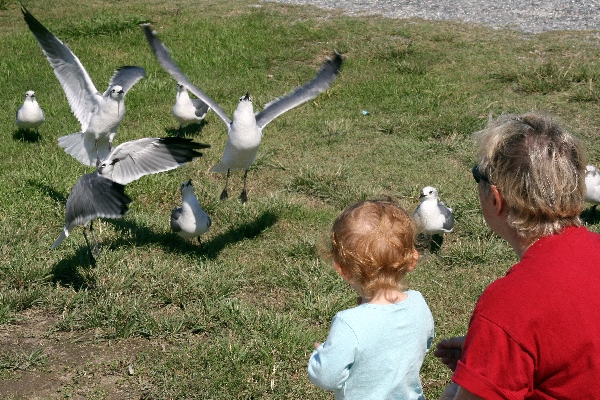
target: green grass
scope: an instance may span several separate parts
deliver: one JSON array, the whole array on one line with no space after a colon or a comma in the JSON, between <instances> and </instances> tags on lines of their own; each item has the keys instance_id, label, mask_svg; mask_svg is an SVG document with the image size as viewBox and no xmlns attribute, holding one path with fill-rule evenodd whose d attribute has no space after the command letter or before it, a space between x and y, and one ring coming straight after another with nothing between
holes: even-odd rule
<instances>
[{"instance_id":1,"label":"green grass","mask_svg":"<svg viewBox=\"0 0 600 400\"><path fill-rule=\"evenodd\" d=\"M126 95L127 113L115 141L119 143L137 138L172 134L177 125L170 112L175 96L175 82L159 67L137 23L150 21L190 80L212 97L231 115L239 97L249 91L257 109L312 78L327 55L336 49L347 57L341 74L325 94L277 118L265 130L257 160L249 175L249 202L244 206L235 198L218 202L225 177L207 172L219 160L226 140L226 129L214 113L209 113L200 134L187 129L187 136L212 145L203 158L174 171L142 178L125 189L134 200L125 218L97 223L102 253L95 268L90 268L80 227L55 252L49 249L64 224L64 206L70 190L81 174L91 172L57 147L57 137L80 130L57 79L23 20L15 2L0 10L0 88L0 153L0 324L14 323L23 310L38 309L62 318L50 328L58 332L94 331L99 338L115 340L138 336L171 344L166 352L148 350L137 357L136 372L147 384L148 398L322 398L332 397L308 383L306 366L313 342L325 340L333 314L354 304L355 295L318 255L317 246L338 212L352 201L392 194L409 212L417 207L419 189L432 184L456 213L456 226L438 254L423 252L416 271L410 275L410 287L423 292L435 317L437 339L465 332L472 309L481 291L516 261L511 249L484 225L470 171L475 159L471 133L484 127L490 114L544 110L553 114L585 143L592 163L600 161L598 87L600 50L597 35L591 32L553 32L531 35L464 24L369 17L351 18L332 11L248 1L169 1L89 2L84 6L61 0L25 3L31 13L69 45L86 67L99 91L104 91L114 69L123 65L141 65L149 74ZM201 244L185 242L169 231L169 212L180 204L179 185L191 177L198 196L214 222ZM47 118L38 136L15 131L14 114L28 89L34 90ZM427 397L436 398L449 380L450 373L429 353L421 371ZM40 363L41 352L19 357L11 353L0 357L2 369L20 368L28 360ZM241 173L232 175L230 190L235 197L241 188ZM598 219L587 218L591 230L599 230Z\"/></svg>"}]
</instances>

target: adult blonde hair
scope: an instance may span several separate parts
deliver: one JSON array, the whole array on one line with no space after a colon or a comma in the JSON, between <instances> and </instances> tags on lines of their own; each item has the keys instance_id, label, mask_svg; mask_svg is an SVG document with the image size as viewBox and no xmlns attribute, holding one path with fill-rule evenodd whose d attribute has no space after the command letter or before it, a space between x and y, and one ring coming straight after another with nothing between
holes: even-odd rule
<instances>
[{"instance_id":1,"label":"adult blonde hair","mask_svg":"<svg viewBox=\"0 0 600 400\"><path fill-rule=\"evenodd\" d=\"M349 206L336 217L330 235L330 245L323 252L338 263L348 274L350 283L357 284L361 287L364 295L369 299L382 290L395 289L404 290L404 277L408 268L414 261L415 224L411 216L392 199L362 201Z\"/></svg>"},{"instance_id":2,"label":"adult blonde hair","mask_svg":"<svg viewBox=\"0 0 600 400\"><path fill-rule=\"evenodd\" d=\"M580 141L565 130L551 117L540 113L533 112L522 115L503 115L485 129L475 134L479 149L478 164L479 172L486 176L498 189L508 208L508 221L520 237L533 241L541 237L560 232L564 227L581 225L580 214L582 210L585 191L585 152Z\"/></svg>"}]
</instances>

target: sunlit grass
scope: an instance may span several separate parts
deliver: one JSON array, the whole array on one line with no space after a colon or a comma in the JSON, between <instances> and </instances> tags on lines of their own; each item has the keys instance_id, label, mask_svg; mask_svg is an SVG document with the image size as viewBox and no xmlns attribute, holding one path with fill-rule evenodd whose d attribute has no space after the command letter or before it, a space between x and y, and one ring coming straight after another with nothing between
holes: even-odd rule
<instances>
[{"instance_id":1,"label":"sunlit grass","mask_svg":"<svg viewBox=\"0 0 600 400\"><path fill-rule=\"evenodd\" d=\"M0 151L0 324L16 323L22 310L37 308L61 317L51 329L65 332L94 330L97 338L115 340L138 336L170 343L167 351L140 353L136 370L150 385L143 390L152 398L332 398L307 382L306 365L314 341L324 340L334 313L355 304L355 295L318 255L317 244L337 213L350 202L390 194L411 212L417 207L420 188L432 184L456 214L456 230L446 236L440 253L423 252L416 271L410 275L410 287L422 292L434 314L437 338L464 333L475 301L488 283L500 276L516 261L511 249L485 227L469 171L474 161L471 133L484 127L490 115L539 109L552 113L587 145L592 163L600 160L598 129L598 37L586 32L550 32L536 36L455 23L344 16L334 11L250 1L168 2L160 0L111 3L93 1L84 5L57 0L25 4L33 15L68 44L87 69L98 90L103 92L114 70L123 65L141 65L148 73L126 96L127 112L115 142L173 134L178 122L169 114L175 98L175 83L159 66L136 23L150 21L184 72L231 115L240 96L250 91L257 109L312 78L326 57L336 49L346 57L342 72L327 93L275 119L266 127L257 160L248 177L249 201L244 207L235 197L225 203L218 200L225 177L207 172L220 158L226 138L226 128L213 112L198 131L186 130L187 136L212 145L203 158L174 171L142 178L125 189L134 201L124 219L96 223L102 253L95 268L90 268L80 228L55 251L49 249L64 224L64 206L70 190L81 175L91 171L58 148L56 138L80 130L55 75L21 17L17 4L10 3L0 14L0 84L4 94L0 98ZM180 204L179 185L190 177L213 225L200 244L184 241L169 231L169 212ZM36 137L17 132L13 116L28 89L34 89L47 118ZM429 353L421 374L427 398L436 398L449 379L449 372ZM232 174L229 190L237 195L242 185L240 172ZM22 361L9 354L1 358L10 369ZM598 219L587 213L590 228L598 231Z\"/></svg>"}]
</instances>

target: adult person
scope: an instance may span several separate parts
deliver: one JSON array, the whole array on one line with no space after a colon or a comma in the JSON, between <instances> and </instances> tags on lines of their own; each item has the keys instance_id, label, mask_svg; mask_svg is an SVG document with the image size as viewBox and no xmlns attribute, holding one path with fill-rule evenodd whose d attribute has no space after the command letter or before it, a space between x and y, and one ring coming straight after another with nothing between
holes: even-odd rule
<instances>
[{"instance_id":1,"label":"adult person","mask_svg":"<svg viewBox=\"0 0 600 400\"><path fill-rule=\"evenodd\" d=\"M476 135L479 152L478 163L472 170L485 220L491 229L510 244L520 261L509 269L506 275L489 285L483 292L474 309L466 336L442 340L434 354L453 371L452 382L442 394L442 399L501 399L600 398L598 382L600 375L600 235L588 231L579 219L585 194L585 154L581 143L557 124L551 117L536 112L519 116L505 115Z\"/></svg>"}]
</instances>

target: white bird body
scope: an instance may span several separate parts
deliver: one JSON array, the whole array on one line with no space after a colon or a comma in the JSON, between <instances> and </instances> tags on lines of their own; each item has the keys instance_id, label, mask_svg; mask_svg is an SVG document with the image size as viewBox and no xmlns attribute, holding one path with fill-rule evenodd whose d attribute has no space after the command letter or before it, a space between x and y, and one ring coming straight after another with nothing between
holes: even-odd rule
<instances>
[{"instance_id":1,"label":"white bird body","mask_svg":"<svg viewBox=\"0 0 600 400\"><path fill-rule=\"evenodd\" d=\"M228 138L221 161L210 171L218 173L227 173L228 178L231 170L244 169L244 187L240 196L242 202L246 202L246 179L248 171L255 159L262 136L262 130L274 119L285 112L306 102L316 97L330 86L340 71L343 59L336 51L333 59L328 59L313 80L297 88L287 95L276 99L266 105L264 109L258 113L254 113L249 95L242 97L233 115L233 122L216 102L201 90L192 84L170 57L168 49L157 37L148 24L142 24L141 26L149 43L159 62L165 70L197 97L207 104L224 123L228 130ZM227 180L221 196L221 200L227 199Z\"/></svg>"},{"instance_id":2,"label":"white bird body","mask_svg":"<svg viewBox=\"0 0 600 400\"><path fill-rule=\"evenodd\" d=\"M59 146L64 148L66 152L86 165L97 166L101 160L109 154L112 149L112 143L120 123L125 114L124 97L130 88L145 75L145 71L142 67L128 66L117 69L111 78L108 87L104 94L100 94L80 61L64 43L54 35L37 20L22 6L22 11L25 20L50 64L65 93L72 112L81 124L81 131L58 138Z\"/></svg>"},{"instance_id":3,"label":"white bird body","mask_svg":"<svg viewBox=\"0 0 600 400\"><path fill-rule=\"evenodd\" d=\"M249 96L243 96L240 101L233 115L233 120L229 127L228 136L221 162L212 168L210 172L221 173L226 173L230 170L244 169L248 170L255 160L262 137L261 129L258 128L253 110L252 102Z\"/></svg>"},{"instance_id":4,"label":"white bird body","mask_svg":"<svg viewBox=\"0 0 600 400\"><path fill-rule=\"evenodd\" d=\"M445 206L443 202L438 202L438 193L436 189L430 186L423 188L420 196L421 202L413 216L417 226L417 232L430 235L446 233L452 231L454 223L454 219L451 208Z\"/></svg>"},{"instance_id":5,"label":"white bird body","mask_svg":"<svg viewBox=\"0 0 600 400\"><path fill-rule=\"evenodd\" d=\"M600 204L600 174L594 166L588 165L586 168L586 173L585 180L586 190L585 201L591 204L596 205Z\"/></svg>"},{"instance_id":6,"label":"white bird body","mask_svg":"<svg viewBox=\"0 0 600 400\"><path fill-rule=\"evenodd\" d=\"M17 110L15 122L18 128L27 129L36 129L45 122L44 114L35 97L35 91L26 91L24 103Z\"/></svg>"},{"instance_id":7,"label":"white bird body","mask_svg":"<svg viewBox=\"0 0 600 400\"><path fill-rule=\"evenodd\" d=\"M205 117L209 109L208 105L199 99L191 99L185 85L178 84L178 89L176 97L176 101L172 109L172 113L175 118L180 124L180 128L184 127L189 124L198 123Z\"/></svg>"},{"instance_id":8,"label":"white bird body","mask_svg":"<svg viewBox=\"0 0 600 400\"><path fill-rule=\"evenodd\" d=\"M200 205L196 196L194 190L191 180L181 185L182 206L173 210L171 214L171 221L170 223L172 231L176 233L181 237L187 240L199 236L208 231L211 225L210 217Z\"/></svg>"}]
</instances>

